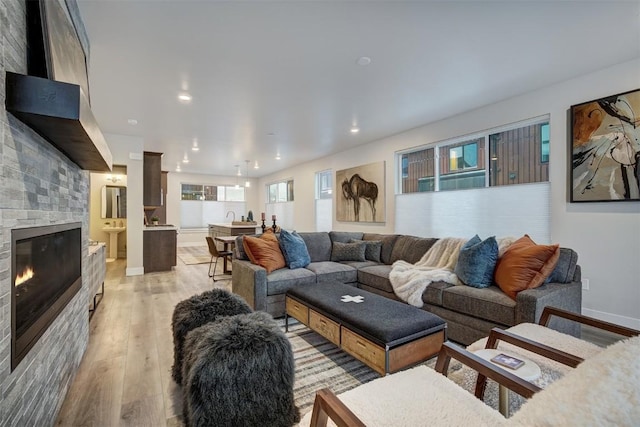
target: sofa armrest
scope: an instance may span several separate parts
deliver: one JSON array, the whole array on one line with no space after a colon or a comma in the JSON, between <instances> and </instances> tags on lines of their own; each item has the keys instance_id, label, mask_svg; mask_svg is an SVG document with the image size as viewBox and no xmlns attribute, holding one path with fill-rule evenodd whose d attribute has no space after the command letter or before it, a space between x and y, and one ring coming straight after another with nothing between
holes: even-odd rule
<instances>
[{"instance_id":1,"label":"sofa armrest","mask_svg":"<svg viewBox=\"0 0 640 427\"><path fill-rule=\"evenodd\" d=\"M571 282L569 283L548 283L537 288L522 291L517 294L515 319L516 324L523 323L538 323L543 311L546 306L550 306L559 308L576 313L581 313L582 291L582 286L580 282ZM575 336L579 336L580 330L579 326L574 322L562 319L554 319L549 326L553 329Z\"/></svg>"},{"instance_id":2,"label":"sofa armrest","mask_svg":"<svg viewBox=\"0 0 640 427\"><path fill-rule=\"evenodd\" d=\"M267 274L266 269L258 265L253 264L249 261L236 259L233 259L232 266L232 292L240 296L255 310L267 311L267 305L266 301L267 297Z\"/></svg>"}]
</instances>

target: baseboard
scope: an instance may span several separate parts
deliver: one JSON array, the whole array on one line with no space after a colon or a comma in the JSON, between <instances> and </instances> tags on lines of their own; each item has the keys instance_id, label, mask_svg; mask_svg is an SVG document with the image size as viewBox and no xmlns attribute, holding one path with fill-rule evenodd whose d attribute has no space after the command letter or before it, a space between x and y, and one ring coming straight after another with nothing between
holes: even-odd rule
<instances>
[{"instance_id":1,"label":"baseboard","mask_svg":"<svg viewBox=\"0 0 640 427\"><path fill-rule=\"evenodd\" d=\"M126 276L131 276L144 275L144 267L134 267L130 268L126 268Z\"/></svg>"},{"instance_id":2,"label":"baseboard","mask_svg":"<svg viewBox=\"0 0 640 427\"><path fill-rule=\"evenodd\" d=\"M635 329L640 331L640 319L625 316L589 309L582 307L582 314L602 320L623 326Z\"/></svg>"}]
</instances>

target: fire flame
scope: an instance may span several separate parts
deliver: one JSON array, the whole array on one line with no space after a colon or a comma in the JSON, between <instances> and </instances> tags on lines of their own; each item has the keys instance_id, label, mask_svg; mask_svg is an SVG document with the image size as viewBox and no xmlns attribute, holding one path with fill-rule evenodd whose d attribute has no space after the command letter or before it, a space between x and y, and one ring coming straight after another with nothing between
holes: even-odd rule
<instances>
[{"instance_id":1,"label":"fire flame","mask_svg":"<svg viewBox=\"0 0 640 427\"><path fill-rule=\"evenodd\" d=\"M32 268L31 267L27 267L27 269L22 272L23 273L17 275L15 282L15 286L18 286L24 283L30 279L34 276L34 272Z\"/></svg>"}]
</instances>

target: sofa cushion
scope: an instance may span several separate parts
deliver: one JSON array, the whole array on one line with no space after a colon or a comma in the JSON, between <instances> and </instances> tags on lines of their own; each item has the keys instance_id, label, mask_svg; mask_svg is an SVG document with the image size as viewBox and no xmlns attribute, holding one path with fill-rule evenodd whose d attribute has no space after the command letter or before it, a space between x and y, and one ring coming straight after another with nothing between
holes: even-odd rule
<instances>
[{"instance_id":1,"label":"sofa cushion","mask_svg":"<svg viewBox=\"0 0 640 427\"><path fill-rule=\"evenodd\" d=\"M342 283L351 283L357 281L357 271L354 267L341 263L329 261L323 262L312 262L305 268L316 274L316 282L336 281Z\"/></svg>"},{"instance_id":2,"label":"sofa cushion","mask_svg":"<svg viewBox=\"0 0 640 427\"><path fill-rule=\"evenodd\" d=\"M528 235L524 235L510 246L498 260L495 271L495 281L505 294L514 299L519 291L539 287L556 267L560 252L558 244L550 245L537 245Z\"/></svg>"},{"instance_id":3,"label":"sofa cushion","mask_svg":"<svg viewBox=\"0 0 640 427\"><path fill-rule=\"evenodd\" d=\"M422 298L423 302L429 304L433 305L442 306L443 302L442 303L443 298L442 294L444 290L449 288L455 286L455 285L441 281L435 281L428 285L423 293Z\"/></svg>"},{"instance_id":4,"label":"sofa cushion","mask_svg":"<svg viewBox=\"0 0 640 427\"><path fill-rule=\"evenodd\" d=\"M365 256L366 246L365 242L361 241L357 241L354 243L349 243L333 242L332 247L331 261L339 262L340 261L365 261Z\"/></svg>"},{"instance_id":5,"label":"sofa cushion","mask_svg":"<svg viewBox=\"0 0 640 427\"><path fill-rule=\"evenodd\" d=\"M363 236L363 240L367 241L370 240L377 240L382 241L382 244L380 257L380 261L385 264L391 264L391 254L394 246L399 236L397 235L388 235L373 233L365 233Z\"/></svg>"},{"instance_id":6,"label":"sofa cushion","mask_svg":"<svg viewBox=\"0 0 640 427\"><path fill-rule=\"evenodd\" d=\"M282 295L290 288L297 285L311 285L316 283L317 279L315 274L306 268L302 268L298 269L281 269L273 271L272 273L267 275L267 295Z\"/></svg>"},{"instance_id":7,"label":"sofa cushion","mask_svg":"<svg viewBox=\"0 0 640 427\"><path fill-rule=\"evenodd\" d=\"M286 262L287 266L291 269L306 267L310 262L310 257L305 242L295 231L291 232L282 229L279 238L279 244Z\"/></svg>"},{"instance_id":8,"label":"sofa cushion","mask_svg":"<svg viewBox=\"0 0 640 427\"><path fill-rule=\"evenodd\" d=\"M265 233L259 237L244 236L243 241L243 245L244 249L252 263L261 266L266 269L268 273L286 266L285 260L276 237L273 233Z\"/></svg>"},{"instance_id":9,"label":"sofa cushion","mask_svg":"<svg viewBox=\"0 0 640 427\"><path fill-rule=\"evenodd\" d=\"M373 288L381 290L381 291L393 293L393 288L389 280L389 276L392 266L384 264L378 264L378 265L360 268L357 273L358 282Z\"/></svg>"},{"instance_id":10,"label":"sofa cushion","mask_svg":"<svg viewBox=\"0 0 640 427\"><path fill-rule=\"evenodd\" d=\"M376 240L371 240L369 241L364 241L366 246L365 253L365 259L376 262L381 262L380 258L382 246L382 241ZM360 242L364 240L356 240L352 239L349 243Z\"/></svg>"},{"instance_id":11,"label":"sofa cushion","mask_svg":"<svg viewBox=\"0 0 640 427\"><path fill-rule=\"evenodd\" d=\"M328 232L300 232L299 235L305 241L311 262L330 261L331 257L332 244Z\"/></svg>"},{"instance_id":12,"label":"sofa cushion","mask_svg":"<svg viewBox=\"0 0 640 427\"><path fill-rule=\"evenodd\" d=\"M423 238L412 236L400 235L396 241L392 251L389 264L392 264L396 261L403 260L411 264L414 264L419 261L422 257L435 243L438 240L434 238Z\"/></svg>"},{"instance_id":13,"label":"sofa cushion","mask_svg":"<svg viewBox=\"0 0 640 427\"><path fill-rule=\"evenodd\" d=\"M515 324L515 314L516 302L505 294L496 286L480 289L462 285L445 288L442 292L442 306L453 311L464 313L467 315L510 326Z\"/></svg>"},{"instance_id":14,"label":"sofa cushion","mask_svg":"<svg viewBox=\"0 0 640 427\"><path fill-rule=\"evenodd\" d=\"M332 242L348 243L352 240L362 240L363 234L365 233L359 232L352 232L334 231L330 231L329 236Z\"/></svg>"},{"instance_id":15,"label":"sofa cushion","mask_svg":"<svg viewBox=\"0 0 640 427\"><path fill-rule=\"evenodd\" d=\"M493 275L498 256L498 244L494 235L482 241L477 234L464 244L461 249L458 258L454 271L460 280L466 285L478 288L485 288L492 285L493 281Z\"/></svg>"},{"instance_id":16,"label":"sofa cushion","mask_svg":"<svg viewBox=\"0 0 640 427\"><path fill-rule=\"evenodd\" d=\"M561 283L568 283L572 282L575 274L578 256L576 252L568 248L560 248L560 255L556 266L546 282Z\"/></svg>"}]
</instances>

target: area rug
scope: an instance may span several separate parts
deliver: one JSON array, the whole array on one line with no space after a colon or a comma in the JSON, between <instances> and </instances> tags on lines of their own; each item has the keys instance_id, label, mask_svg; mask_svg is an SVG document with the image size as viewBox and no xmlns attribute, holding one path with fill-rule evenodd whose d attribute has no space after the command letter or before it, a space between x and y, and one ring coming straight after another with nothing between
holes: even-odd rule
<instances>
[{"instance_id":1,"label":"area rug","mask_svg":"<svg viewBox=\"0 0 640 427\"><path fill-rule=\"evenodd\" d=\"M211 256L208 251L208 248L204 246L186 246L182 247L177 247L177 256L183 263L187 265L202 264L209 263L211 259Z\"/></svg>"},{"instance_id":2,"label":"area rug","mask_svg":"<svg viewBox=\"0 0 640 427\"><path fill-rule=\"evenodd\" d=\"M316 392L323 388L330 388L335 394L339 394L380 377L380 375L321 336L296 320L290 319L289 332L286 334L291 343L296 367L294 391L295 401L302 415L311 410ZM474 392L477 373L452 358L447 377L470 393ZM498 386L493 380L488 380L484 400L487 405L498 411ZM510 396L509 403L510 414L515 413L526 400L513 392L509 392ZM543 372L543 377L534 382L543 387L552 380ZM437 356L423 363L433 369L435 365ZM278 320L284 329L284 319L278 319Z\"/></svg>"}]
</instances>

